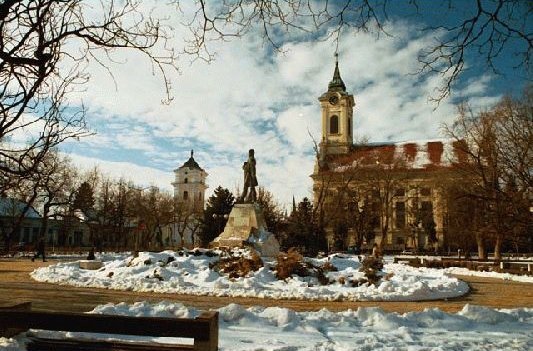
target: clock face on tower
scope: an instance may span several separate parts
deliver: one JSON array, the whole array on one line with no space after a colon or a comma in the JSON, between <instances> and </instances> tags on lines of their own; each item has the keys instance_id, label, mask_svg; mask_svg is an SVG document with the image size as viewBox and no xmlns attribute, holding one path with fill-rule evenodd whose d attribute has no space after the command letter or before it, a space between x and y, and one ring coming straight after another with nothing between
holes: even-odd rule
<instances>
[{"instance_id":1,"label":"clock face on tower","mask_svg":"<svg viewBox=\"0 0 533 351\"><path fill-rule=\"evenodd\" d=\"M330 100L328 100L331 105L335 105L337 104L339 100L337 96L335 95L332 96L328 99Z\"/></svg>"}]
</instances>

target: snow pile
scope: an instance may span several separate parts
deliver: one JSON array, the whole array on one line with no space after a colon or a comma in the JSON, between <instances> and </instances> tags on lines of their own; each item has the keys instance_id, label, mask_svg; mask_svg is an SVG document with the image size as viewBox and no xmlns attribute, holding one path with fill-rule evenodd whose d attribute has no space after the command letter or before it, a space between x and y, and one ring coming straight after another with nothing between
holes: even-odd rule
<instances>
[{"instance_id":1,"label":"snow pile","mask_svg":"<svg viewBox=\"0 0 533 351\"><path fill-rule=\"evenodd\" d=\"M251 244L262 256L267 257L275 257L279 254L280 250L280 246L278 241L273 233L269 232L262 227L257 233L253 233L246 241Z\"/></svg>"},{"instance_id":2,"label":"snow pile","mask_svg":"<svg viewBox=\"0 0 533 351\"><path fill-rule=\"evenodd\" d=\"M78 262L65 262L37 269L30 275L38 281L85 287L96 287L122 290L220 296L251 297L279 299L334 300L394 300L401 301L439 299L460 296L468 292L468 285L441 270L426 268L414 268L399 264L385 263L384 270L388 277L376 286L367 284L356 286L352 283L363 279L365 274L359 271L360 265L357 256L332 256L322 259L307 259L315 265L322 265L329 260L339 271L325 273L331 284L322 286L316 277L305 277L293 276L285 280L278 280L272 268L275 264L274 260L264 259L264 267L243 277L231 278L212 269L215 262L219 260L218 256L206 255L209 251L198 251L194 254L183 252L165 251L158 253L140 252L137 257L129 256L103 256L104 265L101 269L93 271L80 269Z\"/></svg>"},{"instance_id":3,"label":"snow pile","mask_svg":"<svg viewBox=\"0 0 533 351\"><path fill-rule=\"evenodd\" d=\"M454 274L458 275L469 276L492 278L529 283L533 283L533 276L521 275L512 274L508 273L492 272L487 272L468 270L470 269L459 267L450 267L443 270L450 274Z\"/></svg>"},{"instance_id":4,"label":"snow pile","mask_svg":"<svg viewBox=\"0 0 533 351\"><path fill-rule=\"evenodd\" d=\"M497 310L468 304L458 313L447 313L437 309L427 309L422 312L413 312L402 314L385 312L378 307L362 308L335 313L324 309L317 312L296 312L290 309L275 307L252 307L248 308L235 304L231 304L219 309L219 349L223 351L286 350L296 351L315 350L460 350L464 351L483 350L527 350L533 348L533 308L523 308L508 310ZM98 313L140 316L181 317L198 316L199 310L186 307L179 303L162 302L154 304L139 302L132 305L123 303L98 306L91 313ZM11 339L0 339L0 346L13 351L24 350L24 335ZM153 338L154 342L183 342L183 339L163 338ZM45 336L50 337L65 336L65 333L56 333L46 332ZM80 337L80 333L68 333L68 336ZM82 333L83 337L90 338L92 334ZM102 338L111 339L107 334ZM128 336L128 340L136 339Z\"/></svg>"}]
</instances>

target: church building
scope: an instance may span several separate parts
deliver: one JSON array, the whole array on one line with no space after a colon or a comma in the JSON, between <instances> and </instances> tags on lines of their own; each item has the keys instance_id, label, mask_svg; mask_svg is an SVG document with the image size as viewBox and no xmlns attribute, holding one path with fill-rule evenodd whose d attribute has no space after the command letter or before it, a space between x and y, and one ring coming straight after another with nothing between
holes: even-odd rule
<instances>
[{"instance_id":1,"label":"church building","mask_svg":"<svg viewBox=\"0 0 533 351\"><path fill-rule=\"evenodd\" d=\"M354 97L347 89L341 77L339 66L336 59L334 73L327 90L318 99L321 109L322 133L316 163L312 176L313 181L314 205L324 210L325 225L330 247L345 248L349 246L368 247L372 245L372 238L384 250L435 250L445 246L446 222L446 206L441 185L443 180L454 176L454 166L462 158L455 142L450 141L396 142L354 144L353 130L354 108L356 104Z\"/></svg>"}]
</instances>

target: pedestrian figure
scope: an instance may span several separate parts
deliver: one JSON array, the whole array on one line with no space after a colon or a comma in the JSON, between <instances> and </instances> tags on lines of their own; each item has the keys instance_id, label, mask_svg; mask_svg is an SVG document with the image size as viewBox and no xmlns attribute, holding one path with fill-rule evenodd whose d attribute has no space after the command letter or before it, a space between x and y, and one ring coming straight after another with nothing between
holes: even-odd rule
<instances>
[{"instance_id":1,"label":"pedestrian figure","mask_svg":"<svg viewBox=\"0 0 533 351\"><path fill-rule=\"evenodd\" d=\"M40 256L42 256L43 262L46 262L45 255L45 244L44 239L40 239L37 247L37 251L33 257L32 258L32 262L37 258Z\"/></svg>"}]
</instances>

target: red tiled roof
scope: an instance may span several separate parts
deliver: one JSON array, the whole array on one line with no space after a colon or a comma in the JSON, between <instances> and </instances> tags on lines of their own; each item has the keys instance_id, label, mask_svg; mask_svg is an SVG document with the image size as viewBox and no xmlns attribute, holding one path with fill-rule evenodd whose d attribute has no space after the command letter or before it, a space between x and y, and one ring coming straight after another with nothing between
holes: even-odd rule
<instances>
[{"instance_id":1,"label":"red tiled roof","mask_svg":"<svg viewBox=\"0 0 533 351\"><path fill-rule=\"evenodd\" d=\"M408 169L424 169L449 168L458 163L466 161L465 147L464 142L453 141L430 141L372 144L360 146L356 146L350 153L342 155L331 155L328 160L330 165L330 170L341 172L351 168L364 167L373 167L377 165L393 165L394 167Z\"/></svg>"}]
</instances>

